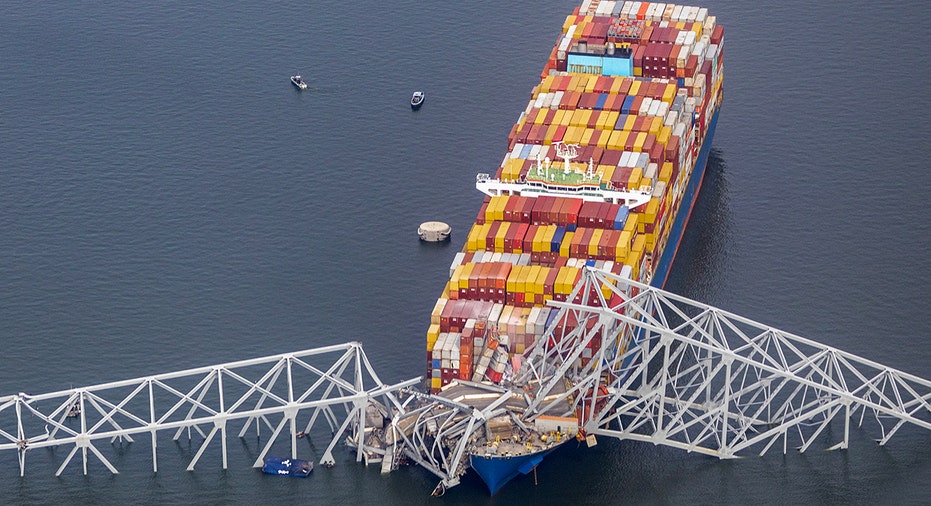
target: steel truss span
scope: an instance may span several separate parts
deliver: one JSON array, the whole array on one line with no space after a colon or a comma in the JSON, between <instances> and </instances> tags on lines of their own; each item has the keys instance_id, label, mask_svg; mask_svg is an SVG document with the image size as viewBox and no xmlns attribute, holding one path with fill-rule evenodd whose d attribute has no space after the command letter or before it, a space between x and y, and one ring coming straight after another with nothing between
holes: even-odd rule
<instances>
[{"instance_id":1,"label":"steel truss span","mask_svg":"<svg viewBox=\"0 0 931 506\"><path fill-rule=\"evenodd\" d=\"M418 378L387 386L377 377L359 342L344 344L97 385L38 395L20 394L0 397L0 450L17 450L20 474L25 475L27 453L34 449L58 446L72 447L55 473L60 476L79 451L86 475L89 454L95 457L115 475L118 471L100 449L101 443L133 442L135 437L148 435L151 440L153 473L158 471L158 433L168 431L175 442L185 435L190 439L193 432L200 436L200 446L187 468L192 471L209 445L219 438L223 469L228 467L227 432L236 429L241 439L252 429L258 437L265 426L270 434L253 465L259 468L272 446L284 431L290 435L291 458L297 458L297 439L321 426L332 438L319 463L326 466L334 464L332 450L343 437L356 449L357 461L380 456L379 450L368 445L368 438L382 428L384 419L401 406L395 392L420 382ZM359 435L366 435L360 445Z\"/></svg>"},{"instance_id":2,"label":"steel truss span","mask_svg":"<svg viewBox=\"0 0 931 506\"><path fill-rule=\"evenodd\" d=\"M779 442L784 454L790 446L803 452L816 442L831 449L848 448L851 423L874 434L883 445L907 423L931 430L931 385L929 381L836 349L608 272L587 268L569 299L577 303L550 303L560 309L550 328L523 357L521 369L507 372L501 386L484 385L485 394L474 395L479 386L462 381L474 394L458 397L453 390L406 400L387 431L393 459L405 456L440 478L434 496L457 484L467 469L470 447L483 442L485 421L509 414L514 425L525 430L541 415L579 417L581 434L591 446L602 436L650 442L725 459L753 453L764 454ZM840 441L823 441L838 431L824 431L833 424L842 424Z\"/></svg>"},{"instance_id":3,"label":"steel truss span","mask_svg":"<svg viewBox=\"0 0 931 506\"><path fill-rule=\"evenodd\" d=\"M564 394L580 414L587 434L645 441L724 458L751 453L762 455L779 442L784 453L790 445L804 453L832 423L842 424L842 439L826 444L831 450L848 448L851 423L874 432L879 443L885 444L906 423L931 430L931 382L843 351L650 286L627 280L608 272L587 268L573 295L580 294L580 304L557 303L561 314L555 321L578 321L573 328L553 326L529 353L529 367L522 368L515 383L542 385L528 411L539 414L553 401L543 400L553 387L566 379L574 386ZM584 351L597 339L602 345L585 361Z\"/></svg>"}]
</instances>

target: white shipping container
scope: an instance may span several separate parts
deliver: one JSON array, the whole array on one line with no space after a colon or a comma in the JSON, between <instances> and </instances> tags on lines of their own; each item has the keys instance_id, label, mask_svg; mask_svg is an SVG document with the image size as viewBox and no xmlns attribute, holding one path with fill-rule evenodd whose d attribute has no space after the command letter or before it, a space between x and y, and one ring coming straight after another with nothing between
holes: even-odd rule
<instances>
[{"instance_id":1,"label":"white shipping container","mask_svg":"<svg viewBox=\"0 0 931 506\"><path fill-rule=\"evenodd\" d=\"M589 9L590 9L591 3L592 0L583 0L583 1L580 7L580 13L584 14L588 13Z\"/></svg>"},{"instance_id":2,"label":"white shipping container","mask_svg":"<svg viewBox=\"0 0 931 506\"><path fill-rule=\"evenodd\" d=\"M638 113L638 115L643 116L648 114L649 108L653 101L653 98L645 97L641 103Z\"/></svg>"},{"instance_id":3,"label":"white shipping container","mask_svg":"<svg viewBox=\"0 0 931 506\"><path fill-rule=\"evenodd\" d=\"M658 4L654 3L650 3L647 8L645 12L645 19L650 20L654 19L653 18L654 13Z\"/></svg>"},{"instance_id":4,"label":"white shipping container","mask_svg":"<svg viewBox=\"0 0 931 506\"><path fill-rule=\"evenodd\" d=\"M709 15L706 19L703 26L703 33L711 33L716 25L716 16Z\"/></svg>"},{"instance_id":5,"label":"white shipping container","mask_svg":"<svg viewBox=\"0 0 931 506\"><path fill-rule=\"evenodd\" d=\"M678 111L670 111L666 114L664 122L664 126L671 127L677 123L678 119Z\"/></svg>"},{"instance_id":6,"label":"white shipping container","mask_svg":"<svg viewBox=\"0 0 931 506\"><path fill-rule=\"evenodd\" d=\"M662 197L665 193L666 187L666 183L663 181L659 181L655 183L652 194L652 197L658 197L656 198Z\"/></svg>"},{"instance_id":7,"label":"white shipping container","mask_svg":"<svg viewBox=\"0 0 931 506\"><path fill-rule=\"evenodd\" d=\"M525 266L529 266L530 265L531 257L530 253L522 253L519 258L517 265Z\"/></svg>"},{"instance_id":8,"label":"white shipping container","mask_svg":"<svg viewBox=\"0 0 931 506\"><path fill-rule=\"evenodd\" d=\"M661 18L663 21L667 21L671 20L672 14L673 13L675 8L676 8L676 4L667 4Z\"/></svg>"},{"instance_id":9,"label":"white shipping container","mask_svg":"<svg viewBox=\"0 0 931 506\"><path fill-rule=\"evenodd\" d=\"M667 102L660 102L660 105L659 110L657 116L664 117L668 111L670 106L671 105Z\"/></svg>"},{"instance_id":10,"label":"white shipping container","mask_svg":"<svg viewBox=\"0 0 931 506\"><path fill-rule=\"evenodd\" d=\"M674 9L671 16L670 21L675 22L680 22L681 20L681 16L682 8L684 8L680 5L677 5Z\"/></svg>"},{"instance_id":11,"label":"white shipping container","mask_svg":"<svg viewBox=\"0 0 931 506\"><path fill-rule=\"evenodd\" d=\"M685 44L688 46L693 46L695 43L697 36L696 32L692 31L687 32Z\"/></svg>"},{"instance_id":12,"label":"white shipping container","mask_svg":"<svg viewBox=\"0 0 931 506\"><path fill-rule=\"evenodd\" d=\"M647 113L648 116L654 117L659 115L660 104L664 103L658 100L651 101L651 103Z\"/></svg>"},{"instance_id":13,"label":"white shipping container","mask_svg":"<svg viewBox=\"0 0 931 506\"><path fill-rule=\"evenodd\" d=\"M707 18L708 13L708 9L706 8L699 8L697 13L696 16L696 21L700 23L704 24Z\"/></svg>"},{"instance_id":14,"label":"white shipping container","mask_svg":"<svg viewBox=\"0 0 931 506\"><path fill-rule=\"evenodd\" d=\"M640 1L633 1L635 2L631 2L630 11L630 16L631 18L635 18L640 9L641 3Z\"/></svg>"},{"instance_id":15,"label":"white shipping container","mask_svg":"<svg viewBox=\"0 0 931 506\"><path fill-rule=\"evenodd\" d=\"M651 19L654 21L661 21L663 17L663 13L665 12L666 6L668 4L660 3L656 5L656 6Z\"/></svg>"},{"instance_id":16,"label":"white shipping container","mask_svg":"<svg viewBox=\"0 0 931 506\"><path fill-rule=\"evenodd\" d=\"M635 167L638 167L642 169L647 167L650 163L649 154L647 153L638 153L639 157L636 163Z\"/></svg>"},{"instance_id":17,"label":"white shipping container","mask_svg":"<svg viewBox=\"0 0 931 506\"><path fill-rule=\"evenodd\" d=\"M632 153L628 151L623 151L618 163L618 167L630 167L633 165L630 165Z\"/></svg>"},{"instance_id":18,"label":"white shipping container","mask_svg":"<svg viewBox=\"0 0 931 506\"><path fill-rule=\"evenodd\" d=\"M690 44L686 44L681 47L676 59L676 66L679 68L684 68L686 65L690 50ZM691 35L694 36L694 32L686 32Z\"/></svg>"},{"instance_id":19,"label":"white shipping container","mask_svg":"<svg viewBox=\"0 0 931 506\"><path fill-rule=\"evenodd\" d=\"M674 44L679 45L683 45L685 41L687 31L683 30L679 30L676 36L676 38Z\"/></svg>"},{"instance_id":20,"label":"white shipping container","mask_svg":"<svg viewBox=\"0 0 931 506\"><path fill-rule=\"evenodd\" d=\"M631 7L633 2L631 1L625 1L621 9L620 13L620 17L623 18L627 18L629 15Z\"/></svg>"},{"instance_id":21,"label":"white shipping container","mask_svg":"<svg viewBox=\"0 0 931 506\"><path fill-rule=\"evenodd\" d=\"M646 178L655 179L657 175L658 169L658 164L653 162L652 162L643 170L642 177Z\"/></svg>"}]
</instances>

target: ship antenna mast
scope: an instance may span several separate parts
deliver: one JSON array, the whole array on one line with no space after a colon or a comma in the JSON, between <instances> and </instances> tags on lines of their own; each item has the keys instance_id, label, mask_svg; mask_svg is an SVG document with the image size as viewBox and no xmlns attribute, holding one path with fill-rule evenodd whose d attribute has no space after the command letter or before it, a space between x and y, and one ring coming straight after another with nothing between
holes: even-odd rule
<instances>
[{"instance_id":1,"label":"ship antenna mast","mask_svg":"<svg viewBox=\"0 0 931 506\"><path fill-rule=\"evenodd\" d=\"M570 170L570 160L575 159L578 155L576 148L577 148L577 145L568 145L560 143L556 143L556 147L557 155L564 160L564 172L569 174Z\"/></svg>"}]
</instances>

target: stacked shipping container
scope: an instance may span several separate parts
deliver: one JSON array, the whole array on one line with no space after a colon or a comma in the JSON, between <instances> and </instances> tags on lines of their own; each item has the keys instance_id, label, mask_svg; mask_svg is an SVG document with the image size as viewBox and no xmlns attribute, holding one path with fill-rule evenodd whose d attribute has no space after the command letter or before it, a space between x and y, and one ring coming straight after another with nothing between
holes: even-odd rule
<instances>
[{"instance_id":1,"label":"stacked shipping container","mask_svg":"<svg viewBox=\"0 0 931 506\"><path fill-rule=\"evenodd\" d=\"M654 273L655 262L663 251L711 118L720 102L723 73L723 29L705 9L661 3L586 0L567 20L527 106L508 135L508 149L494 177L503 180L521 180L540 159L556 159L556 143L578 145L579 156L571 165L576 171L592 170L615 187L652 191L651 201L636 208L569 197L509 195L485 198L464 246L451 265L450 278L432 314L427 337L428 378L434 392L455 378L498 382L524 351L530 348L557 314L545 303L550 300L566 301L586 264L649 283Z\"/></svg>"}]
</instances>

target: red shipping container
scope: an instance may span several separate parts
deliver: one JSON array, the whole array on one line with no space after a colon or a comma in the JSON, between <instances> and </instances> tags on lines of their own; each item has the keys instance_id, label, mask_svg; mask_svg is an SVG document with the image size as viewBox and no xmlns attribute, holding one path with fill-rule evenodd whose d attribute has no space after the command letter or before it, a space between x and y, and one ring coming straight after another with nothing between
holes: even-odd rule
<instances>
[{"instance_id":1,"label":"red shipping container","mask_svg":"<svg viewBox=\"0 0 931 506\"><path fill-rule=\"evenodd\" d=\"M531 224L526 230L522 246L522 252L527 253L532 252L532 243L535 236L539 227L535 224Z\"/></svg>"},{"instance_id":2,"label":"red shipping container","mask_svg":"<svg viewBox=\"0 0 931 506\"><path fill-rule=\"evenodd\" d=\"M723 33L724 29L723 25L716 25L712 32L710 39L712 44L720 44L723 38Z\"/></svg>"},{"instance_id":3,"label":"red shipping container","mask_svg":"<svg viewBox=\"0 0 931 506\"><path fill-rule=\"evenodd\" d=\"M617 166L623 153L618 150L605 150L604 154L602 157L602 164L607 165Z\"/></svg>"}]
</instances>

